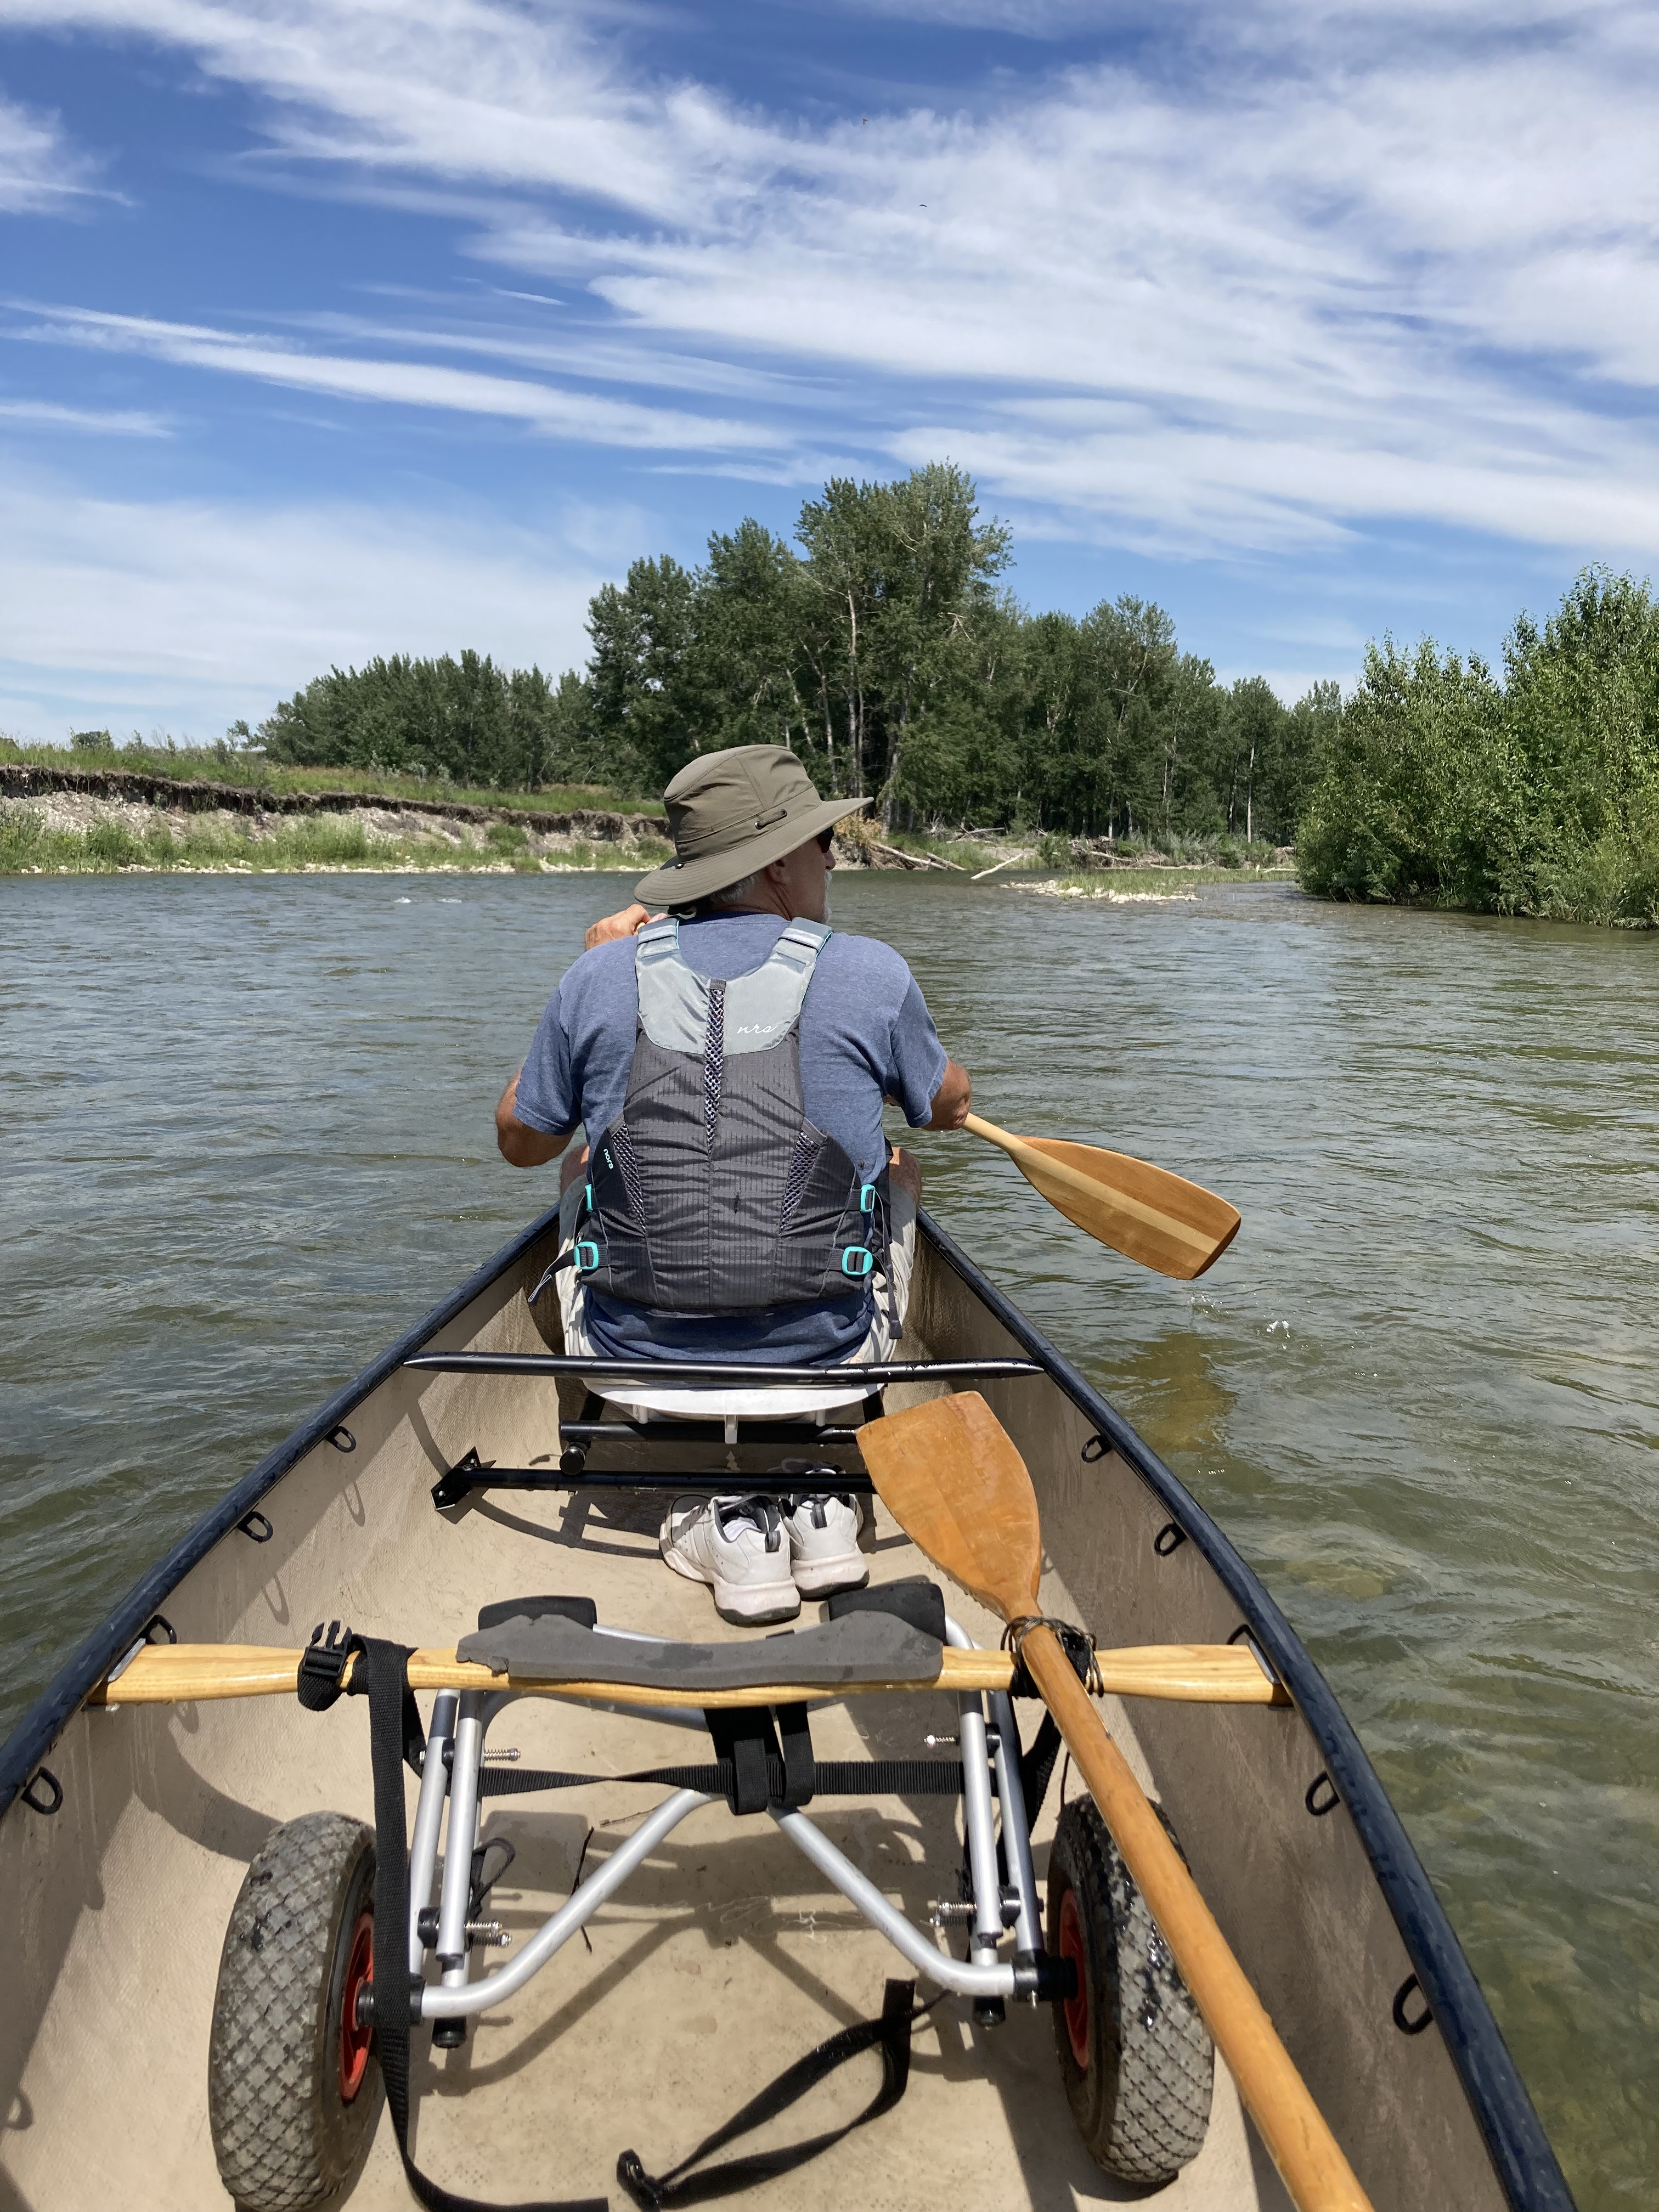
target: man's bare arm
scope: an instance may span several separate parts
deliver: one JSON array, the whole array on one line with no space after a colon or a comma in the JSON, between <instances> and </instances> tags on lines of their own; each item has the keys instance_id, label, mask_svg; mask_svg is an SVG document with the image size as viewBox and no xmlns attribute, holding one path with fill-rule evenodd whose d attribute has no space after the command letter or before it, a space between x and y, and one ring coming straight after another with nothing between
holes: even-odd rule
<instances>
[{"instance_id":1,"label":"man's bare arm","mask_svg":"<svg viewBox=\"0 0 1659 2212\"><path fill-rule=\"evenodd\" d=\"M946 1068L933 1102L932 1115L926 1127L935 1131L960 1128L971 1108L971 1079L964 1068L947 1056ZM902 1108L903 1101L888 1095L884 1103Z\"/></svg>"},{"instance_id":2,"label":"man's bare arm","mask_svg":"<svg viewBox=\"0 0 1659 2212\"><path fill-rule=\"evenodd\" d=\"M971 1108L971 1079L966 1069L948 1057L945 1073L934 1097L931 1119L927 1126L932 1130L951 1130L961 1128Z\"/></svg>"},{"instance_id":3,"label":"man's bare arm","mask_svg":"<svg viewBox=\"0 0 1659 2212\"><path fill-rule=\"evenodd\" d=\"M521 1068L507 1087L495 1110L495 1126L498 1147L503 1158L514 1167L530 1168L545 1164L563 1152L574 1132L554 1135L534 1128L519 1121L514 1109Z\"/></svg>"}]
</instances>

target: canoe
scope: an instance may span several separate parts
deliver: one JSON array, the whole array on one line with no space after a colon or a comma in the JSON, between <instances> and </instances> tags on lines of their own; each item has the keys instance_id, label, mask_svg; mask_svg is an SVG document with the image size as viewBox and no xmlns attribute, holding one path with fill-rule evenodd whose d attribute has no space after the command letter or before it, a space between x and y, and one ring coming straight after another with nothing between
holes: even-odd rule
<instances>
[{"instance_id":1,"label":"canoe","mask_svg":"<svg viewBox=\"0 0 1659 2212\"><path fill-rule=\"evenodd\" d=\"M698 1646L716 1686L684 1698L719 1723L732 1680L765 1680L773 1632L718 1620L706 1591L667 1574L655 1547L662 1498L628 1485L635 1432L538 1368L559 1350L555 1300L527 1301L556 1243L556 1214L536 1221L322 1407L238 1483L83 1643L0 1751L2 2203L142 2208L228 2203L216 2146L240 2081L276 2142L293 2122L265 2073L226 2076L233 1920L259 1948L249 1883L289 1859L287 1839L352 1836L375 1817L365 1700L307 1711L291 1692L314 1623L415 1649L410 1679L434 1742L467 1680L501 1683L499 1668L438 1687L483 1610L533 1593L590 1599L599 1625ZM968 1948L957 1869L986 1765L982 1718L1012 1713L1029 1752L1040 1708L1004 1704L1000 1623L946 1590L957 1643L902 1690L798 1693L810 1701L820 1795L783 1817L776 1761L761 1771L771 1820L722 1802L702 1745L635 1687L568 1674L505 1704L493 1763L472 1773L580 1777L581 1787L487 1798L465 1832L504 1844L465 1958L446 1985L502 1971L580 1901L556 1956L499 2001L411 2032L412 2151L443 2187L491 2202L627 2200L617 2165L665 2174L793 2062L862 2021L866 2051L727 2158L838 2129L868 2108L891 2043L895 1977L935 1999ZM1429 1881L1340 1705L1268 1594L1203 1510L1125 1420L924 1214L905 1358L957 1371L886 1386L889 1412L944 1389L979 1389L1024 1455L1037 1492L1047 1554L1041 1603L1125 1657L1100 1703L1377 2212L1560 2212L1572 2200L1513 2063ZM906 2028L904 2093L813 2159L764 2182L758 2201L1036 2208L1141 2196L1186 2212L1281 2207L1288 2201L1224 2067L1182 2011L1164 1963L1166 2013L1106 2023L1121 2039L1123 2079L1104 2074L1097 1977L1095 2011L1002 1961L1007 2002L949 1991ZM339 2196L360 2212L410 2203L366 2027L344 2021L338 1985L319 2034L368 2116ZM1029 1843L1079 1989L1078 1913L1105 1910L1079 1866L1089 1808L1075 1770L1051 1776ZM1178 2107L1170 2142L1188 2130L1177 2169L1103 2168L1091 2094ZM872 1588L931 1572L878 1506L869 1553ZM663 1826L655 1791L616 1778L702 1759L690 1813ZM1158 1646L1224 1654L1184 1690L1145 1694ZM823 1419L815 1462L857 1483L857 1420ZM275 1693L221 1697L204 1647L236 1647L253 1686ZM688 1480L711 1486L727 1459L729 1425L686 1448ZM359 1880L332 1972L364 1978L345 1946L370 1909ZM994 1771L1006 1822L1018 1775L1005 1723ZM427 1796L407 1779L418 1875Z\"/></svg>"}]
</instances>

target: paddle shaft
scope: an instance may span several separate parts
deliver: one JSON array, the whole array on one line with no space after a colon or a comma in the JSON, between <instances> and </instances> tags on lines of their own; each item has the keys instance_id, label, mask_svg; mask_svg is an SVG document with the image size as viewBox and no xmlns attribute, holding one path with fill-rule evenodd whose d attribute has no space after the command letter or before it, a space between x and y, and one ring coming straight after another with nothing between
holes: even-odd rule
<instances>
[{"instance_id":1,"label":"paddle shaft","mask_svg":"<svg viewBox=\"0 0 1659 2212\"><path fill-rule=\"evenodd\" d=\"M1371 2212L1368 2200L1252 1987L1127 1762L1109 1736L1053 1631L1036 1626L1024 1637L1022 1654L1129 1869L1171 1951L1298 2212Z\"/></svg>"},{"instance_id":2,"label":"paddle shaft","mask_svg":"<svg viewBox=\"0 0 1659 2212\"><path fill-rule=\"evenodd\" d=\"M500 1690L638 1706L769 1706L799 1699L884 1692L1006 1690L1012 1677L1012 1661L1006 1652L945 1650L939 1675L930 1681L861 1682L835 1686L769 1685L726 1691L582 1681L544 1682L497 1674L482 1665L458 1661L453 1650L430 1649L413 1652L407 1669L411 1687ZM179 1644L148 1646L137 1653L118 1676L94 1692L88 1702L106 1705L222 1699L294 1692L301 1654L289 1648ZM1284 1697L1247 1651L1233 1646L1135 1647L1097 1655L1106 1689L1118 1695L1141 1695L1195 1702L1272 1703Z\"/></svg>"}]
</instances>

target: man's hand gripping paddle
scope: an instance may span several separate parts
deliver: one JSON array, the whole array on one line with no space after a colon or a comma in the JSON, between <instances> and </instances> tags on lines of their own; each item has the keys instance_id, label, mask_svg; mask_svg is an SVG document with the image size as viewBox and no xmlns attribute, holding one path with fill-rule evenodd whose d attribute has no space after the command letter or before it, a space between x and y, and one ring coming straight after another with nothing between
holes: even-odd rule
<instances>
[{"instance_id":1,"label":"man's hand gripping paddle","mask_svg":"<svg viewBox=\"0 0 1659 2212\"><path fill-rule=\"evenodd\" d=\"M1186 1980L1298 2212L1370 2212L1368 2200L1185 1867L1050 1629L1038 1624L1024 1632L1021 1648L1026 1663ZM952 1581L1007 1623L1037 1616L1042 1546L1036 1500L1027 1470L1011 1439L978 1393L942 1397L860 1429L862 1455L878 1494L905 1532Z\"/></svg>"},{"instance_id":2,"label":"man's hand gripping paddle","mask_svg":"<svg viewBox=\"0 0 1659 2212\"><path fill-rule=\"evenodd\" d=\"M962 1126L1009 1154L1035 1189L1069 1220L1103 1243L1152 1270L1185 1280L1203 1273L1226 1249L1240 1227L1241 1216L1228 1202L1182 1177L1130 1156L1070 1140L1015 1136L969 1112Z\"/></svg>"}]
</instances>

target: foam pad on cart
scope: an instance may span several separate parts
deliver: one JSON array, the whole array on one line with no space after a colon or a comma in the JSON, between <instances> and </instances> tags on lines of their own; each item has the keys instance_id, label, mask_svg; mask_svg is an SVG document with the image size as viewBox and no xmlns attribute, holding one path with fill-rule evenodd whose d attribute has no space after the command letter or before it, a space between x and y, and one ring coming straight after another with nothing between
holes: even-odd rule
<instances>
[{"instance_id":1,"label":"foam pad on cart","mask_svg":"<svg viewBox=\"0 0 1659 2212\"><path fill-rule=\"evenodd\" d=\"M945 1607L941 1586L925 1577L913 1577L836 1594L826 1601L827 1618L834 1621L852 1614L885 1613L895 1616L943 1644L945 1633Z\"/></svg>"},{"instance_id":2,"label":"foam pad on cart","mask_svg":"<svg viewBox=\"0 0 1659 2212\"><path fill-rule=\"evenodd\" d=\"M693 1702L700 1691L737 1690L769 1685L829 1691L843 1685L876 1681L931 1682L942 1670L943 1641L889 1612L873 1611L759 1641L708 1644L655 1643L594 1632L566 1616L545 1612L495 1621L463 1639L456 1658L526 1680L599 1682L684 1691Z\"/></svg>"}]
</instances>

